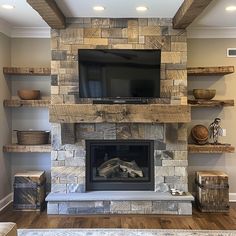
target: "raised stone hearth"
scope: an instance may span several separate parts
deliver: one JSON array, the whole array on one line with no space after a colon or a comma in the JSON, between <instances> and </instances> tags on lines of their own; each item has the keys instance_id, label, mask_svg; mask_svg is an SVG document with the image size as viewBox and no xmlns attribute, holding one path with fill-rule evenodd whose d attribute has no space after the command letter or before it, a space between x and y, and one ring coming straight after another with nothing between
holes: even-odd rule
<instances>
[{"instance_id":1,"label":"raised stone hearth","mask_svg":"<svg viewBox=\"0 0 236 236\"><path fill-rule=\"evenodd\" d=\"M51 180L51 192L47 198L49 214L109 214L192 214L191 202L193 199L191 195L179 196L172 196L168 188L176 188L183 191L188 192L187 159L187 128L186 123L190 121L190 110L187 104L187 72L186 68L187 54L186 31L172 29L172 19L106 19L80 18L70 20L66 29L60 30L52 30L51 35L52 57L51 68L52 76L50 118L52 127ZM161 99L151 99L149 104L142 105L94 105L90 99L79 99L78 49L91 49L161 49ZM88 192L86 185L86 161L88 153L85 148L87 140L123 140L145 140L153 142L153 164L154 184L153 191L135 192L98 191Z\"/></svg>"}]
</instances>

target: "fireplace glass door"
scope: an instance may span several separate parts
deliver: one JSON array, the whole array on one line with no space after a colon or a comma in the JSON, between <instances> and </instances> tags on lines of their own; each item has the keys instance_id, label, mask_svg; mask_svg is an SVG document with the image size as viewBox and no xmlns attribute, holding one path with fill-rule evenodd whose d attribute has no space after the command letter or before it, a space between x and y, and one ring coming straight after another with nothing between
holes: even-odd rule
<instances>
[{"instance_id":1,"label":"fireplace glass door","mask_svg":"<svg viewBox=\"0 0 236 236\"><path fill-rule=\"evenodd\" d=\"M153 141L139 140L88 140L86 143L86 191L97 190L154 190L154 185L153 183L154 175L153 155L154 157Z\"/></svg>"}]
</instances>

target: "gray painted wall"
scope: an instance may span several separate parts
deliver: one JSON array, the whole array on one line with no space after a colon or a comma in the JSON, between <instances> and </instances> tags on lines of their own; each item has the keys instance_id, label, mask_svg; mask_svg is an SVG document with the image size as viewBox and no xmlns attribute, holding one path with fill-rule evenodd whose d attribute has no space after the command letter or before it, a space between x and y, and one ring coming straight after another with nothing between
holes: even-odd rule
<instances>
[{"instance_id":1,"label":"gray painted wall","mask_svg":"<svg viewBox=\"0 0 236 236\"><path fill-rule=\"evenodd\" d=\"M11 62L10 53L10 39L6 36L4 34L0 33L0 168L1 166L0 175L0 210L4 202L2 201L11 191L10 179L11 173L11 169L10 164L11 160L8 155L4 154L2 151L2 146L6 143L10 142L11 138L11 136L9 130L11 130L11 111L7 109L7 110L2 106L3 102L3 100L9 98L10 96L10 87L8 83L5 79L3 75L3 67L6 66L10 66Z\"/></svg>"},{"instance_id":2,"label":"gray painted wall","mask_svg":"<svg viewBox=\"0 0 236 236\"><path fill-rule=\"evenodd\" d=\"M232 47L236 47L236 39L188 39L188 66L211 66L234 65L236 70L236 58L230 58L226 57L226 49ZM219 170L227 172L229 175L229 179L231 198L236 199L236 182L234 181L236 178L236 173L235 169L236 165L236 161L235 154L191 154L189 157L189 168L188 168L190 177L193 181L193 175L196 170ZM227 107L222 109L213 108L197 109L192 110L192 118L193 120L189 128L196 124L203 124L207 126L212 122L215 117L219 117L223 120L221 126L226 129L227 134L226 137L221 137L219 142L226 143L230 143L234 146L236 146L236 140L235 136L236 132L236 107ZM236 102L236 73L221 77L223 76L210 76L200 77L196 76L188 79L188 86L189 90L196 88L211 88L217 90L215 99L234 99Z\"/></svg>"}]
</instances>

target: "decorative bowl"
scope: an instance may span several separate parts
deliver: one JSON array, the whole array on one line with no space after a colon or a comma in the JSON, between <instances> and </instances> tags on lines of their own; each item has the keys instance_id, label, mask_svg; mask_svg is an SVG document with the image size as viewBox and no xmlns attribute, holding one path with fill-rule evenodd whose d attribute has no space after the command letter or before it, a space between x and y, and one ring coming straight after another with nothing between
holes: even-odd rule
<instances>
[{"instance_id":1,"label":"decorative bowl","mask_svg":"<svg viewBox=\"0 0 236 236\"><path fill-rule=\"evenodd\" d=\"M207 128L203 125L195 125L191 130L191 135L193 140L196 144L200 144L201 145L206 144L208 140L209 132Z\"/></svg>"},{"instance_id":2,"label":"decorative bowl","mask_svg":"<svg viewBox=\"0 0 236 236\"><path fill-rule=\"evenodd\" d=\"M40 99L40 90L18 90L18 96L23 100L36 100Z\"/></svg>"},{"instance_id":3,"label":"decorative bowl","mask_svg":"<svg viewBox=\"0 0 236 236\"><path fill-rule=\"evenodd\" d=\"M216 91L215 89L193 89L193 96L196 98L194 99L210 100L215 97Z\"/></svg>"}]
</instances>

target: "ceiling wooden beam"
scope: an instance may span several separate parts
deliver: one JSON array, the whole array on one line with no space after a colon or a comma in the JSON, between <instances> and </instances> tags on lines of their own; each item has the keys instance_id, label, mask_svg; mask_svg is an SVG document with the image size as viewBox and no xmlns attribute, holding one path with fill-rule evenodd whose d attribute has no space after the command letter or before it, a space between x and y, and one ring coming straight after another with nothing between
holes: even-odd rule
<instances>
[{"instance_id":1,"label":"ceiling wooden beam","mask_svg":"<svg viewBox=\"0 0 236 236\"><path fill-rule=\"evenodd\" d=\"M203 11L209 4L212 0L184 0L183 4L181 6L178 10L173 19L173 28L178 29L184 29L192 23L196 17L200 15Z\"/></svg>"},{"instance_id":2,"label":"ceiling wooden beam","mask_svg":"<svg viewBox=\"0 0 236 236\"><path fill-rule=\"evenodd\" d=\"M51 28L56 29L62 29L66 27L65 18L65 17L59 8L54 0L27 0L28 4L39 13L39 14L47 23Z\"/></svg>"}]
</instances>

